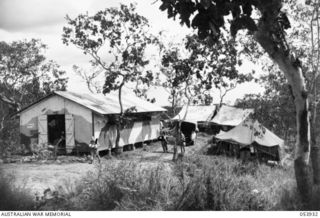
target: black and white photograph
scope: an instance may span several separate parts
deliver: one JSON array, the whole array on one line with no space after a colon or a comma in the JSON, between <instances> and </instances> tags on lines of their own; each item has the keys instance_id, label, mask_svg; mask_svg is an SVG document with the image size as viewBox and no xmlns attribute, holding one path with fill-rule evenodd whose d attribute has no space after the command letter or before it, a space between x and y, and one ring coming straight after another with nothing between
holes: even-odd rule
<instances>
[{"instance_id":1,"label":"black and white photograph","mask_svg":"<svg viewBox=\"0 0 320 218\"><path fill-rule=\"evenodd\" d=\"M261 216L263 211L273 211L272 217L284 211L295 216L319 217L320 200L320 0L44 0L0 0L0 217L38 216L43 217L77 217L85 212L91 212L85 216L106 217L113 211L147 212L146 216L180 216L178 212L198 216L192 212L204 211L206 216L250 216L249 211L260 212L253 216Z\"/></svg>"}]
</instances>

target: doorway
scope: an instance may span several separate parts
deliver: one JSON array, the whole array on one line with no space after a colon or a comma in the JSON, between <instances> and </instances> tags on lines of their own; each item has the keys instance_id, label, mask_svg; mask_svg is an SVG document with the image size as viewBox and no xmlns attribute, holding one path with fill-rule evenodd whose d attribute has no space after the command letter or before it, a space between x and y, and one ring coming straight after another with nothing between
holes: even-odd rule
<instances>
[{"instance_id":1,"label":"doorway","mask_svg":"<svg viewBox=\"0 0 320 218\"><path fill-rule=\"evenodd\" d=\"M58 153L63 153L66 151L66 147L65 138L66 137L65 132L65 115L48 115L48 144L54 145L54 147L58 143Z\"/></svg>"}]
</instances>

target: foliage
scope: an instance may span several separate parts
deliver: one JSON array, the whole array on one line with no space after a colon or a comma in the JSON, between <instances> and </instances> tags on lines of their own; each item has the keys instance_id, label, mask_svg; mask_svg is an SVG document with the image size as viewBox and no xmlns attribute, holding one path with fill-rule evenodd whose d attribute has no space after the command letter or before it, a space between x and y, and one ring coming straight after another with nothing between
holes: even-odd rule
<instances>
[{"instance_id":1,"label":"foliage","mask_svg":"<svg viewBox=\"0 0 320 218\"><path fill-rule=\"evenodd\" d=\"M97 12L94 16L90 16L87 14L82 14L73 19L67 16L68 26L64 27L63 42L68 45L73 44L82 50L86 54L90 55L92 59L90 63L94 66L99 66L105 73L106 78L103 90L104 94L114 90L119 90L124 83L140 80L147 83L152 77L151 73L146 71L146 75L142 75L144 66L148 64L148 60L145 59L144 54L147 45L156 41L152 35L148 33L148 21L142 16L136 13L135 5L126 6L121 4L119 8L108 8L102 11ZM109 63L103 60L100 52L103 48L107 48L108 53L113 55L114 60Z\"/></svg>"},{"instance_id":2,"label":"foliage","mask_svg":"<svg viewBox=\"0 0 320 218\"><path fill-rule=\"evenodd\" d=\"M159 10L165 11L166 9L169 18L174 18L179 15L180 23L197 29L199 38L203 39L209 36L212 40L217 41L221 35L222 31L220 30L226 27L225 17L231 15L229 30L232 36L235 36L239 30L244 29L248 30L248 33L251 34L258 29L257 25L255 21L258 15L257 11L254 9L258 9L263 16L263 12L268 9L274 9L276 8L281 9L281 1L271 1L267 3L261 0L253 1L250 0L236 1L208 0L196 1L181 1L163 0ZM290 27L290 24L285 13L276 11L279 13L278 20L279 27L274 24L274 32L281 35L282 30Z\"/></svg>"},{"instance_id":3,"label":"foliage","mask_svg":"<svg viewBox=\"0 0 320 218\"><path fill-rule=\"evenodd\" d=\"M296 124L294 119L291 118L295 116L295 109L293 103L291 91L290 86L286 85L282 85L286 82L282 74L278 71L270 69L269 74L261 76L259 80L261 85L265 88L264 94L251 94L245 95L244 99L237 99L236 106L246 108L254 108L255 112L255 116L258 120L262 121L265 126L286 140L291 136L295 136L295 126Z\"/></svg>"},{"instance_id":4,"label":"foliage","mask_svg":"<svg viewBox=\"0 0 320 218\"><path fill-rule=\"evenodd\" d=\"M101 86L98 80L99 74L100 76L103 72L99 67L95 67L89 70L91 71L89 72L80 67L76 65L73 65L73 71L83 79L86 83L87 87L91 93L101 93L102 91Z\"/></svg>"},{"instance_id":5,"label":"foliage","mask_svg":"<svg viewBox=\"0 0 320 218\"><path fill-rule=\"evenodd\" d=\"M319 20L319 5L317 1L310 1L305 3L309 5L302 6L298 1L289 1L287 5L288 10L292 17L291 19L295 21L295 25L293 25L292 31L289 32L289 42L292 46L297 55L298 55L303 67L303 72L306 79L306 83L308 91L308 96L310 101L311 121L311 141L313 146L319 143L317 135L319 135L319 118L317 115L319 112L319 102L318 100L320 96L319 90L320 80L319 76L320 58L320 43L319 45L320 40L319 27L320 27Z\"/></svg>"},{"instance_id":6,"label":"foliage","mask_svg":"<svg viewBox=\"0 0 320 218\"><path fill-rule=\"evenodd\" d=\"M220 102L223 103L223 98L227 93L229 91L235 88L237 84L240 84L252 80L252 76L251 73L243 74L240 73L237 68L241 66L242 62L238 54L237 49L238 45L235 40L227 37L222 37L220 41L214 44L210 44L210 41L206 41L200 40L195 36L187 37L186 47L191 54L190 61L195 63L196 69L194 69L196 79L200 82L194 87L196 93L202 93L201 89L203 86L207 90L214 88L218 89L220 93Z\"/></svg>"},{"instance_id":7,"label":"foliage","mask_svg":"<svg viewBox=\"0 0 320 218\"><path fill-rule=\"evenodd\" d=\"M32 39L29 41L14 41L10 43L0 42L0 76L1 80L0 85L0 117L1 121L0 132L0 141L2 153L5 148L14 149L13 145L17 145L19 137L17 132L18 128L18 121L9 119L11 114L40 98L48 94L54 90L65 90L68 80L65 76L65 71L61 70L59 65L50 60L48 62L44 54L46 47L40 40Z\"/></svg>"},{"instance_id":8,"label":"foliage","mask_svg":"<svg viewBox=\"0 0 320 218\"><path fill-rule=\"evenodd\" d=\"M186 37L183 45L178 45L172 46L168 49L165 49L162 59L162 72L167 76L167 80L163 85L171 90L171 95L173 106L176 100L177 101L183 97L190 99L192 104L203 104L207 105L211 104L213 99L212 96L213 88L218 89L220 92L221 103L226 93L235 87L239 83L250 81L252 77L250 73L245 75L238 72L237 67L242 64L238 58L238 54L236 49L237 44L233 39L224 38L215 44L211 45L207 44L210 42L204 40L200 40L194 35ZM182 46L185 48L187 54L183 55Z\"/></svg>"},{"instance_id":9,"label":"foliage","mask_svg":"<svg viewBox=\"0 0 320 218\"><path fill-rule=\"evenodd\" d=\"M161 65L161 72L166 76L166 80L162 84L165 88L169 90L170 94L168 99L172 105L172 109L174 109L182 103L183 97L187 97L188 93L186 93L186 89L189 88L188 84L192 82L191 77L193 73L192 68L192 63L189 62L187 58L182 58L180 49L183 45L170 45L170 47L165 49L162 55ZM191 97L193 96L188 96Z\"/></svg>"},{"instance_id":10,"label":"foliage","mask_svg":"<svg viewBox=\"0 0 320 218\"><path fill-rule=\"evenodd\" d=\"M314 183L311 180L311 173L309 169L310 162L309 159L311 147L310 138L309 109L308 100L308 96L303 68L301 62L288 43L286 32L291 26L283 7L283 0L272 0L268 1L258 0L253 1L249 0L239 1L205 0L198 1L196 0L187 1L179 0L163 0L159 10L167 12L169 18L178 15L181 22L198 30L198 34L199 38L208 38L214 42L220 41L224 34L223 33L228 32L231 36L235 37L240 29L244 29L248 35L253 35L253 39L264 49L264 53L268 54L274 64L278 65L282 72L287 78L292 90L295 100L297 131L295 155L296 160L295 165L296 178L300 195L306 208L309 206ZM315 166L313 169L314 181L319 181L320 172ZM312 163L319 162L317 157ZM226 22L228 18L229 23ZM319 164L312 164L316 166Z\"/></svg>"},{"instance_id":11,"label":"foliage","mask_svg":"<svg viewBox=\"0 0 320 218\"><path fill-rule=\"evenodd\" d=\"M262 67L262 70L267 73L259 78L259 83L267 90L261 95L248 95L242 100L239 99L237 105L255 108L258 118L264 121L265 125L277 133L282 137L286 139L290 133L291 137L295 132L295 121L291 118L295 116L292 88L288 85L284 85L287 81L276 66L269 60L254 40L242 37L240 42L244 44L242 53L252 61ZM295 0L293 1L285 1L284 7L292 23L290 31L287 31L288 44L290 44L291 48L297 55L301 63L306 81L311 108L312 126L312 135L318 135L318 117L316 116L319 112L318 103L319 94L317 88L319 85L319 77L316 69L317 65L316 55L319 50L317 46L317 41L316 32L312 33L312 29L316 29L315 24L316 20L313 20L311 26L310 21L313 13L313 7L305 6L300 2Z\"/></svg>"},{"instance_id":12,"label":"foliage","mask_svg":"<svg viewBox=\"0 0 320 218\"><path fill-rule=\"evenodd\" d=\"M243 163L237 160L224 157L200 156L187 156L183 161L176 164L132 161L110 161L96 168L95 172L90 172L84 179L75 186L65 189L64 197L70 203L61 202L53 207L57 209L75 210L179 210L299 210L301 205L296 195L296 186L293 171L284 168L261 165L253 162Z\"/></svg>"},{"instance_id":13,"label":"foliage","mask_svg":"<svg viewBox=\"0 0 320 218\"><path fill-rule=\"evenodd\" d=\"M43 196L36 195L36 200L30 195L30 191L24 187L15 187L15 178L0 174L0 188L1 192L0 201L0 210L101 210L126 210L130 211L137 210L229 210L301 210L301 203L297 195L296 184L293 170L282 167L271 167L253 162L243 163L236 159L218 156L193 155L185 157L184 161L175 164L163 162L147 161L148 162L121 160L114 160L103 161L102 165L96 165L96 169L90 172L80 180L73 182L69 180L61 180L53 190L45 190ZM315 189L312 210L319 210L319 190Z\"/></svg>"},{"instance_id":14,"label":"foliage","mask_svg":"<svg viewBox=\"0 0 320 218\"><path fill-rule=\"evenodd\" d=\"M65 71L61 70L59 65L52 61L47 61L43 53L46 47L40 40L32 39L29 41L13 41L12 43L0 42L0 63L1 91L2 96L5 96L12 101L17 104L19 108L26 105L39 98L47 94L53 90L65 90L67 81L65 75Z\"/></svg>"}]
</instances>

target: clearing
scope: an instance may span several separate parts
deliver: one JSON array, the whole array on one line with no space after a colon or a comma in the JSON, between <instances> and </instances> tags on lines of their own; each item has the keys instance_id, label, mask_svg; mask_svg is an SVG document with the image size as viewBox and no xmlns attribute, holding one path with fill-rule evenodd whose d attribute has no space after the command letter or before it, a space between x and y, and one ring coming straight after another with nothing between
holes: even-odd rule
<instances>
[{"instance_id":1,"label":"clearing","mask_svg":"<svg viewBox=\"0 0 320 218\"><path fill-rule=\"evenodd\" d=\"M58 159L63 161L51 163L44 162L28 163L20 163L0 164L0 171L15 178L14 182L16 187L24 187L29 189L33 194L42 193L45 189L49 188L56 191L60 186L65 187L71 187L78 180L87 175L88 171L94 171L98 164L90 164L87 162L83 163L76 161L77 162L71 161L77 158L70 156L60 156ZM101 159L102 163L112 164L116 164L121 160L137 160L143 162L171 162L173 155L173 146L168 144L169 153L162 153L161 142L154 142L147 146L131 151L126 151L118 157L114 157L110 160L103 157ZM209 136L200 133L195 141L195 145L186 147L186 155L198 154L208 147L207 142ZM178 146L178 151L180 154L180 149ZM66 161L67 159L67 163L63 163Z\"/></svg>"}]
</instances>

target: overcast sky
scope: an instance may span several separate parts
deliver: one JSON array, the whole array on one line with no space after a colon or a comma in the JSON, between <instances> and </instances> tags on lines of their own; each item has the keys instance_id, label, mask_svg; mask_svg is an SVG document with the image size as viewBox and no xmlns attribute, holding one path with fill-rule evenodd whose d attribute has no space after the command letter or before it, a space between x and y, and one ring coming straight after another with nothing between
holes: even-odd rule
<instances>
[{"instance_id":1,"label":"overcast sky","mask_svg":"<svg viewBox=\"0 0 320 218\"><path fill-rule=\"evenodd\" d=\"M75 64L84 67L88 67L88 58L78 49L72 46L64 46L61 39L62 29L66 22L64 17L68 14L69 16L74 17L80 13L84 13L88 11L91 14L107 7L118 6L120 2L127 4L134 1L114 0L0 0L0 40L8 42L16 40L35 38L41 39L43 43L48 44L48 49L46 54L47 58L56 61L62 68L68 72L69 80L68 89L72 91L84 91L86 88L80 77L74 75L71 66ZM179 22L167 19L167 15L159 10L160 1L153 4L154 0L140 0L137 4L137 9L138 13L144 16L149 20L153 32L164 30L170 39L181 40L183 36L191 32L192 30L180 26ZM262 90L257 84L243 84L226 96L226 100L232 103L237 97L241 97L246 93L254 93ZM251 70L254 66L250 64L245 64L240 70L247 71Z\"/></svg>"}]
</instances>

